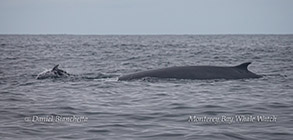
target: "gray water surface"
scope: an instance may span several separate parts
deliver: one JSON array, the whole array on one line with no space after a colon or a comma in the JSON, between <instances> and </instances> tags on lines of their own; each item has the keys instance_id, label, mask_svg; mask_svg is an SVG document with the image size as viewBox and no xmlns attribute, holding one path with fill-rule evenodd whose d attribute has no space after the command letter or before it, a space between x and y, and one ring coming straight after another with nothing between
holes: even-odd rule
<instances>
[{"instance_id":1,"label":"gray water surface","mask_svg":"<svg viewBox=\"0 0 293 140\"><path fill-rule=\"evenodd\" d=\"M117 36L43 35L0 35L0 139L141 139L223 139L265 139L269 140L280 139L292 139L293 135L293 49L293 35L165 35L157 36L149 35ZM248 67L252 72L263 75L263 78L255 79L229 80L176 80L172 79L164 80L159 79L153 80L116 81L118 76L139 71L174 66L197 65L207 65L230 66L237 65L245 62L254 62ZM60 68L76 76L67 78L36 80L37 74L56 65L60 63ZM239 116L247 119L239 120Z\"/></svg>"}]
</instances>

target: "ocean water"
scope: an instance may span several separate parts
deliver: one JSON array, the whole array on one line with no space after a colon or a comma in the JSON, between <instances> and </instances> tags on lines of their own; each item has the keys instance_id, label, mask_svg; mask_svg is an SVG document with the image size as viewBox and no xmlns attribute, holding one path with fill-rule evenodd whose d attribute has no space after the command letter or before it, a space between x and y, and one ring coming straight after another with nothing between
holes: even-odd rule
<instances>
[{"instance_id":1,"label":"ocean water","mask_svg":"<svg viewBox=\"0 0 293 140\"><path fill-rule=\"evenodd\" d=\"M293 139L293 35L129 35L109 35L105 36L101 35L0 35L0 139L7 139L130 139L179 139L184 140L198 139L202 140L219 139L225 140L230 139L268 140ZM167 79L123 81L117 81L118 76L144 70L173 66L202 65L235 66L244 62L252 62L248 70L264 76L258 79L224 80L181 80ZM60 64L60 68L75 76L61 78L37 80L35 76L46 69L53 68L56 64Z\"/></svg>"}]
</instances>

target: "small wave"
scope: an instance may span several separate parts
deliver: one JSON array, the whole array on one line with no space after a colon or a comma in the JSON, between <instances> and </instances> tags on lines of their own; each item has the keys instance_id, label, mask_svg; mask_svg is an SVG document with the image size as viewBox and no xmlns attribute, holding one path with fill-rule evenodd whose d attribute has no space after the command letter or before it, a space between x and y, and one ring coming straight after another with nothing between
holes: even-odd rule
<instances>
[{"instance_id":1,"label":"small wave","mask_svg":"<svg viewBox=\"0 0 293 140\"><path fill-rule=\"evenodd\" d=\"M226 132L221 134L223 135L230 139L230 138L235 139L244 140L248 139L252 139L253 138L249 137L239 134L230 132Z\"/></svg>"},{"instance_id":2,"label":"small wave","mask_svg":"<svg viewBox=\"0 0 293 140\"><path fill-rule=\"evenodd\" d=\"M283 77L281 78L289 77L287 75L279 74L264 74L261 76L268 77Z\"/></svg>"},{"instance_id":3,"label":"small wave","mask_svg":"<svg viewBox=\"0 0 293 140\"><path fill-rule=\"evenodd\" d=\"M88 80L95 79L107 79L115 77L119 77L115 75L109 75L101 73L99 73L95 75L94 74L88 75L89 74L81 75L79 76L84 79L90 79Z\"/></svg>"},{"instance_id":4,"label":"small wave","mask_svg":"<svg viewBox=\"0 0 293 140\"><path fill-rule=\"evenodd\" d=\"M102 129L88 129L90 130L86 130L86 132L99 133L107 133L112 132L110 130Z\"/></svg>"},{"instance_id":5,"label":"small wave","mask_svg":"<svg viewBox=\"0 0 293 140\"><path fill-rule=\"evenodd\" d=\"M151 135L145 136L142 137L149 138L168 138L166 137L171 138L173 139L175 137L181 137L186 135L182 133L176 133L167 132L163 133L159 133Z\"/></svg>"}]
</instances>

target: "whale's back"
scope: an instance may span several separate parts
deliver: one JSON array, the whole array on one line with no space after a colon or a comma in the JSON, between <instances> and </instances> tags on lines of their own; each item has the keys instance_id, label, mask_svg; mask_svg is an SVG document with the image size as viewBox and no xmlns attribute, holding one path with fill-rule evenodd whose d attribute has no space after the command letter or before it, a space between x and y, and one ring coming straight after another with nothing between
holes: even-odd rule
<instances>
[{"instance_id":1,"label":"whale's back","mask_svg":"<svg viewBox=\"0 0 293 140\"><path fill-rule=\"evenodd\" d=\"M173 67L158 69L140 72L123 76L118 79L121 80L127 80L140 79L146 77L165 78L186 79L196 79L200 80L209 79L234 79L255 78L259 78L260 76L253 73L248 70L247 67L250 63L243 63L243 64L233 67L229 67L209 66L189 66Z\"/></svg>"}]
</instances>

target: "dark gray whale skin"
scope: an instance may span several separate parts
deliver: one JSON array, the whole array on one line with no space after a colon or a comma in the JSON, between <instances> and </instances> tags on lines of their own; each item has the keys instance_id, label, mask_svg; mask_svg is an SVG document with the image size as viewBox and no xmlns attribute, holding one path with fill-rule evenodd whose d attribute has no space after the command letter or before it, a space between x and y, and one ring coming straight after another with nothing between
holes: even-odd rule
<instances>
[{"instance_id":1,"label":"dark gray whale skin","mask_svg":"<svg viewBox=\"0 0 293 140\"><path fill-rule=\"evenodd\" d=\"M255 74L251 72L247 69L248 65L252 62L248 62L235 66L228 67L228 66L223 67L219 66L185 66L171 67L165 68L146 71L136 73L122 76L117 79L120 81L124 81L138 79L149 77L161 78L182 79L202 80L219 79L239 79L254 78L258 78L262 77L262 76Z\"/></svg>"}]
</instances>

